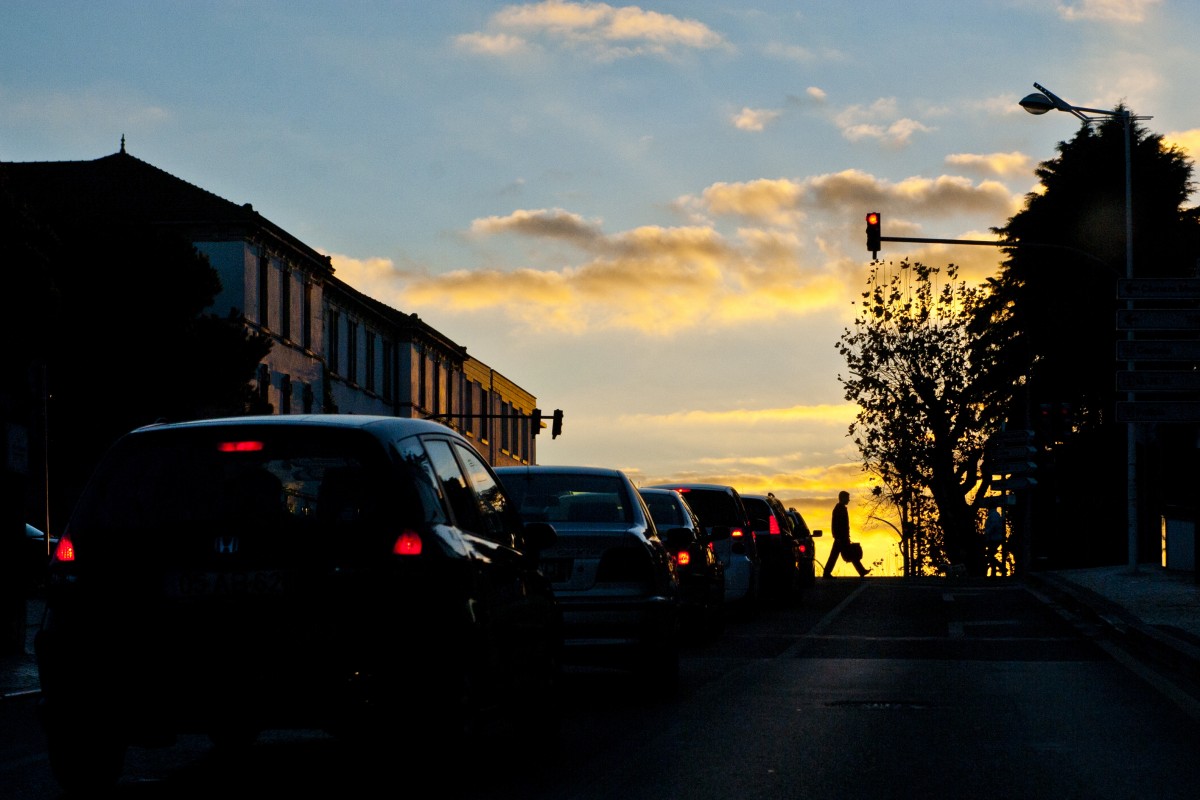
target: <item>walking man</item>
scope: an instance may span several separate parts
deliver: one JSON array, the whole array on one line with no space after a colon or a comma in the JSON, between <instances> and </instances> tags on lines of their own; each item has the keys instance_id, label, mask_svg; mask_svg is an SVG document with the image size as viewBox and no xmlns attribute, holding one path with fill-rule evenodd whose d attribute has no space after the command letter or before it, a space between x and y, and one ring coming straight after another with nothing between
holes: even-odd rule
<instances>
[{"instance_id":1,"label":"walking man","mask_svg":"<svg viewBox=\"0 0 1200 800\"><path fill-rule=\"evenodd\" d=\"M831 523L833 542L832 548L824 566L823 577L828 578L832 577L833 569L839 556L846 561L854 566L860 577L865 577L871 570L864 567L861 562L861 548L851 542L849 522L847 507L850 497L848 491L840 491L838 498L838 502L833 509Z\"/></svg>"}]
</instances>

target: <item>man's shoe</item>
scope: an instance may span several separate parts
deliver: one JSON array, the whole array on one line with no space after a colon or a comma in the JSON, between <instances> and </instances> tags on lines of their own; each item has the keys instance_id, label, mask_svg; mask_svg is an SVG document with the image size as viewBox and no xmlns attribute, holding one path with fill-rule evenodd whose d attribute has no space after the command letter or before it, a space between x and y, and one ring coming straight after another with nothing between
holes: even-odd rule
<instances>
[{"instance_id":1,"label":"man's shoe","mask_svg":"<svg viewBox=\"0 0 1200 800\"><path fill-rule=\"evenodd\" d=\"M872 569L868 568L864 572L860 573L860 578L865 577L871 573Z\"/></svg>"}]
</instances>

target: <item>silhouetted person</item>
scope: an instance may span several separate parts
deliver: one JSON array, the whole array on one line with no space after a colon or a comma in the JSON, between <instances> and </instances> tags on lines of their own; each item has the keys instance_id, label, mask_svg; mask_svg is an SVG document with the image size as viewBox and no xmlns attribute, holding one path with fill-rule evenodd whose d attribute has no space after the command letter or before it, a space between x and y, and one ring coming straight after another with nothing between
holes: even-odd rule
<instances>
[{"instance_id":1,"label":"silhouetted person","mask_svg":"<svg viewBox=\"0 0 1200 800\"><path fill-rule=\"evenodd\" d=\"M839 502L834 507L832 513L831 526L833 538L833 544L829 555L824 566L823 577L827 578L832 577L833 569L839 556L846 561L854 566L860 577L865 577L871 570L864 567L861 562L861 557L851 559L848 555L851 545L849 521L847 507L850 497L848 492L842 490L838 497Z\"/></svg>"}]
</instances>

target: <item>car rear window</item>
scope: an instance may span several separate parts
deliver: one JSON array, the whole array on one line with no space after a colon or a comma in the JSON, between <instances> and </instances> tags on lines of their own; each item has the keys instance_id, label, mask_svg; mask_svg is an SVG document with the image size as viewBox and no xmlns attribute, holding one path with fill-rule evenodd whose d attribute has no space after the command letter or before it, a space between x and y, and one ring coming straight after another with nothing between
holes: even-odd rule
<instances>
[{"instance_id":1,"label":"car rear window","mask_svg":"<svg viewBox=\"0 0 1200 800\"><path fill-rule=\"evenodd\" d=\"M686 500L706 528L717 526L739 527L745 524L740 516L737 502L733 496L719 490L703 489L688 489L684 495Z\"/></svg>"},{"instance_id":2,"label":"car rear window","mask_svg":"<svg viewBox=\"0 0 1200 800\"><path fill-rule=\"evenodd\" d=\"M676 499L667 494L648 493L642 495L649 509L656 526L660 529L685 526L689 523L684 517L682 509Z\"/></svg>"},{"instance_id":3,"label":"car rear window","mask_svg":"<svg viewBox=\"0 0 1200 800\"><path fill-rule=\"evenodd\" d=\"M400 466L392 464L375 438L357 432L291 428L237 429L199 428L128 436L100 467L71 521L71 532L78 545L96 531L171 531L205 527L255 528L291 520L332 527L379 521L384 515L425 516L412 479L398 480Z\"/></svg>"},{"instance_id":4,"label":"car rear window","mask_svg":"<svg viewBox=\"0 0 1200 800\"><path fill-rule=\"evenodd\" d=\"M500 475L505 488L524 520L557 523L630 523L632 519L631 499L627 494L625 485L619 477L614 475L573 474L527 472L518 470Z\"/></svg>"}]
</instances>

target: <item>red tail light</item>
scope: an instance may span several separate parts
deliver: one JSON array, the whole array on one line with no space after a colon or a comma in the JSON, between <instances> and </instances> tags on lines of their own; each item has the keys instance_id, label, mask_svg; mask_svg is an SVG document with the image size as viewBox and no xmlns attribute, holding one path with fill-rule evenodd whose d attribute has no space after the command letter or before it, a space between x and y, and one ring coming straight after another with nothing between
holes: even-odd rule
<instances>
[{"instance_id":1,"label":"red tail light","mask_svg":"<svg viewBox=\"0 0 1200 800\"><path fill-rule=\"evenodd\" d=\"M800 552L802 555L806 555L808 551L807 544L801 543L799 547Z\"/></svg>"},{"instance_id":2,"label":"red tail light","mask_svg":"<svg viewBox=\"0 0 1200 800\"><path fill-rule=\"evenodd\" d=\"M56 562L73 562L75 559L75 553L73 543L69 537L62 536L55 547L53 557Z\"/></svg>"},{"instance_id":3,"label":"red tail light","mask_svg":"<svg viewBox=\"0 0 1200 800\"><path fill-rule=\"evenodd\" d=\"M781 535L781 530L777 518L772 514L769 519L769 535Z\"/></svg>"},{"instance_id":4,"label":"red tail light","mask_svg":"<svg viewBox=\"0 0 1200 800\"><path fill-rule=\"evenodd\" d=\"M415 556L421 554L423 544L420 536L416 531L406 530L399 535L393 546L393 554L404 556Z\"/></svg>"},{"instance_id":5,"label":"red tail light","mask_svg":"<svg viewBox=\"0 0 1200 800\"><path fill-rule=\"evenodd\" d=\"M687 550L681 550L676 555L676 560L677 566L684 567L690 564L691 558L690 552Z\"/></svg>"},{"instance_id":6,"label":"red tail light","mask_svg":"<svg viewBox=\"0 0 1200 800\"><path fill-rule=\"evenodd\" d=\"M231 442L222 442L218 444L218 451L223 452L231 453L234 452L254 452L263 450L264 446L262 441L233 441Z\"/></svg>"},{"instance_id":7,"label":"red tail light","mask_svg":"<svg viewBox=\"0 0 1200 800\"><path fill-rule=\"evenodd\" d=\"M731 538L743 538L744 534L743 530L740 528L733 528L731 531Z\"/></svg>"}]
</instances>

